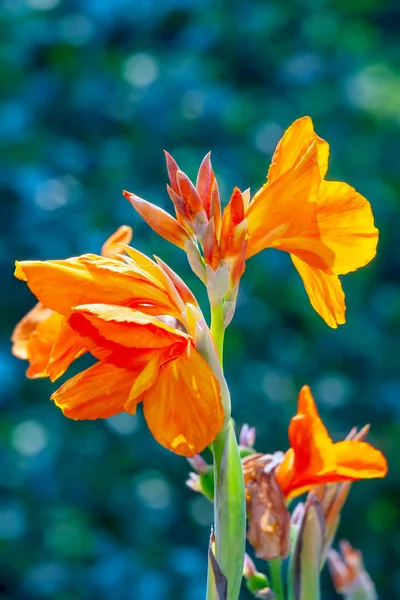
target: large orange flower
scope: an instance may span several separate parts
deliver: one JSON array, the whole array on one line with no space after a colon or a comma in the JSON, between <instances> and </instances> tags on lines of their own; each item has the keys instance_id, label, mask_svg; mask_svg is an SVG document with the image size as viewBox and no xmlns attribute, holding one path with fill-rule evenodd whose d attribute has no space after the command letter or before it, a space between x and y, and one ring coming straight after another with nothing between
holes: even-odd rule
<instances>
[{"instance_id":1,"label":"large orange flower","mask_svg":"<svg viewBox=\"0 0 400 600\"><path fill-rule=\"evenodd\" d=\"M202 162L195 187L167 153L167 163L171 186L167 189L175 207L176 219L161 209L133 194L125 192L132 205L154 230L167 239L187 251L192 268L207 283L211 299L227 301L226 313L233 310L231 304L235 299L239 280L244 270L245 260L266 248L275 248L288 252L301 277L313 307L332 328L345 322L345 298L338 276L355 270L367 264L375 255L378 236L369 202L347 183L324 180L328 165L329 145L314 132L312 121L309 117L303 117L292 124L278 144L269 170L266 184L250 200L248 191L242 193L236 188L222 214L217 184L208 155ZM203 260L199 259L197 241L203 249Z\"/></svg>"},{"instance_id":2,"label":"large orange flower","mask_svg":"<svg viewBox=\"0 0 400 600\"><path fill-rule=\"evenodd\" d=\"M176 274L160 261L156 263L132 248L124 247L129 256L122 260L92 255L57 261L28 261L17 263L16 276L26 281L40 302L63 320L63 324L53 342L46 371L54 379L59 376L76 356L76 347L87 350L98 360L96 364L66 382L51 397L69 418L80 419L105 418L124 411L134 414L138 403L143 402L144 414L150 429L158 442L178 454L191 456L201 451L214 440L223 425L224 413L221 401L219 383L211 368L195 347L195 327L200 325L205 327L194 296ZM180 326L171 326L169 321Z\"/></svg>"},{"instance_id":3,"label":"large orange flower","mask_svg":"<svg viewBox=\"0 0 400 600\"><path fill-rule=\"evenodd\" d=\"M247 216L249 237L247 247L247 258L268 247L272 247L289 252L302 279L313 307L332 328L345 322L345 307L344 294L338 276L355 270L367 264L375 256L378 236L369 202L353 188L345 183L324 180L328 165L329 145L315 134L311 118L305 117L294 122L279 143L273 157L266 184L259 190L250 204Z\"/></svg>"},{"instance_id":4,"label":"large orange flower","mask_svg":"<svg viewBox=\"0 0 400 600\"><path fill-rule=\"evenodd\" d=\"M292 418L289 428L290 447L276 471L276 478L286 498L292 498L320 484L383 477L387 474L387 463L382 453L367 443L359 440L351 439L336 443L332 441L318 414L313 397L308 386L304 386L299 394L297 415Z\"/></svg>"},{"instance_id":5,"label":"large orange flower","mask_svg":"<svg viewBox=\"0 0 400 600\"><path fill-rule=\"evenodd\" d=\"M38 302L21 320L15 327L11 337L12 345L12 353L18 358L28 360L29 366L26 372L27 377L35 378L40 377L49 377L53 380L63 374L73 360L85 352L81 342L66 325L64 316ZM121 244L129 244L132 238L132 228L122 224L104 243L100 253L105 257L117 259L122 250ZM63 358L62 364L54 364L54 359L49 363L54 342L63 329L66 354Z\"/></svg>"}]
</instances>

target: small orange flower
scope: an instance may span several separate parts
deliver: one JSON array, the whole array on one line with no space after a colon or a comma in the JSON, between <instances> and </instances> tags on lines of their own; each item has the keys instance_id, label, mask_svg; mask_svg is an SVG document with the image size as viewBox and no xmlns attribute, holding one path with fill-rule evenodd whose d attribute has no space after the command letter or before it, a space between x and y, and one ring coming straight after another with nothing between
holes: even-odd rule
<instances>
[{"instance_id":1,"label":"small orange flower","mask_svg":"<svg viewBox=\"0 0 400 600\"><path fill-rule=\"evenodd\" d=\"M60 314L38 302L21 320L14 329L11 339L13 343L12 352L17 358L29 360L29 366L25 375L31 378L51 376L52 381L62 375L73 360L85 352L80 341L65 323L65 318ZM110 258L117 258L122 249L120 244L129 244L132 238L132 228L123 225L107 239L102 248L102 256ZM50 360L54 343L62 330L65 349L65 354L55 363L54 359Z\"/></svg>"},{"instance_id":2,"label":"small orange flower","mask_svg":"<svg viewBox=\"0 0 400 600\"><path fill-rule=\"evenodd\" d=\"M345 322L345 298L338 276L356 270L370 262L375 255L378 236L369 202L347 183L324 180L328 166L329 144L315 134L310 117L303 117L292 124L278 144L269 170L266 184L257 192L251 202L249 193L235 189L229 202L222 214L218 187L208 154L202 161L195 187L168 153L166 153L170 184L167 188L175 208L176 219L161 209L128 192L123 192L133 206L155 231L173 243L186 250L192 268L207 285L212 304L224 301L225 319L228 323L233 313L240 278L244 271L246 260L266 248L276 248L288 252L303 281L312 306L330 326L335 328ZM201 257L198 242L204 252Z\"/></svg>"},{"instance_id":3,"label":"small orange flower","mask_svg":"<svg viewBox=\"0 0 400 600\"><path fill-rule=\"evenodd\" d=\"M128 255L119 259L90 255L59 261L28 261L17 263L16 276L26 281L41 303L62 319L62 326L53 340L46 372L58 377L62 366L64 371L72 359L71 335L79 347L89 351L99 362L66 382L51 397L69 418L80 419L105 418L124 411L134 415L138 403L143 402L144 414L149 427L157 441L177 454L192 456L201 451L214 440L223 425L225 416L222 405L218 380L210 366L195 347L196 327L205 325L193 295L180 278L160 261L156 263L132 248L124 247ZM183 327L173 327L167 322L181 323Z\"/></svg>"},{"instance_id":4,"label":"small orange flower","mask_svg":"<svg viewBox=\"0 0 400 600\"><path fill-rule=\"evenodd\" d=\"M286 453L283 460L277 468L276 478L284 494L288 498L295 497L319 484L383 477L387 474L387 463L382 453L367 443L359 440L351 439L336 443L332 441L318 414L312 395L308 386L304 386L299 394L297 415L292 418L289 428L290 449Z\"/></svg>"}]
</instances>

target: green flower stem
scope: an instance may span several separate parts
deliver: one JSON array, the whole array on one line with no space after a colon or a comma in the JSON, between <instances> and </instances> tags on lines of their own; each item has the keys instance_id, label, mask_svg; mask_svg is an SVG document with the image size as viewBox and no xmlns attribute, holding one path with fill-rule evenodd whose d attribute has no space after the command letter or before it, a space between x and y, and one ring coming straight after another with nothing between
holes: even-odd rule
<instances>
[{"instance_id":1,"label":"green flower stem","mask_svg":"<svg viewBox=\"0 0 400 600\"><path fill-rule=\"evenodd\" d=\"M284 588L282 574L282 559L278 557L269 561L270 573L271 588L274 593L277 600L285 600Z\"/></svg>"},{"instance_id":2,"label":"green flower stem","mask_svg":"<svg viewBox=\"0 0 400 600\"><path fill-rule=\"evenodd\" d=\"M237 442L232 424L230 420L230 414L226 414L226 424L213 443L214 471L215 490L214 499L215 555L218 565L228 582L228 600L238 600L242 577L244 561L246 526L246 514L245 493L242 466ZM218 352L222 366L224 331L224 323L222 306L214 306L212 310L211 330ZM213 600L218 597L210 587L210 575L209 577L207 600ZM230 397L222 398L224 409L230 412Z\"/></svg>"},{"instance_id":3,"label":"green flower stem","mask_svg":"<svg viewBox=\"0 0 400 600\"><path fill-rule=\"evenodd\" d=\"M223 369L223 351L224 337L225 331L223 309L222 304L211 307L211 332L216 345L221 366Z\"/></svg>"}]
</instances>

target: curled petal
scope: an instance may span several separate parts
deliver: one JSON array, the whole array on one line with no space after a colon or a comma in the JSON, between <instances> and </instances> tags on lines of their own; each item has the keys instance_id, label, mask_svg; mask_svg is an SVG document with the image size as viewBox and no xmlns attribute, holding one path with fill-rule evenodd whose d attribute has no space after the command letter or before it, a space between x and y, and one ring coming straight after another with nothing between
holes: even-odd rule
<instances>
[{"instance_id":1,"label":"curled petal","mask_svg":"<svg viewBox=\"0 0 400 600\"><path fill-rule=\"evenodd\" d=\"M309 297L311 304L316 311L325 321L330 327L335 328L339 325L345 323L345 296L338 276L334 274L328 274L320 270L311 267L307 263L292 255L291 258L303 281L304 286Z\"/></svg>"},{"instance_id":2,"label":"curled petal","mask_svg":"<svg viewBox=\"0 0 400 600\"><path fill-rule=\"evenodd\" d=\"M52 310L44 306L39 302L23 317L15 327L12 334L11 340L13 344L12 349L12 353L17 357L21 359L27 359L28 355L27 346L30 335L35 331L39 323L48 319L52 314Z\"/></svg>"},{"instance_id":3,"label":"curled petal","mask_svg":"<svg viewBox=\"0 0 400 600\"><path fill-rule=\"evenodd\" d=\"M179 222L168 213L162 209L131 193L124 191L123 193L135 209L154 231L168 241L184 249L186 242L191 239L189 234Z\"/></svg>"},{"instance_id":4,"label":"curled petal","mask_svg":"<svg viewBox=\"0 0 400 600\"><path fill-rule=\"evenodd\" d=\"M131 227L123 225L115 232L109 237L103 245L101 251L101 255L108 258L116 258L118 254L120 254L122 250L121 244L129 244L131 241L133 233Z\"/></svg>"},{"instance_id":5,"label":"curled petal","mask_svg":"<svg viewBox=\"0 0 400 600\"><path fill-rule=\"evenodd\" d=\"M145 418L153 435L158 442L175 453L185 456L193 456L201 451L214 440L218 432L222 429L224 418L218 383L209 365L192 346L188 345L186 350L177 358L164 365L155 384L142 395Z\"/></svg>"},{"instance_id":6,"label":"curled petal","mask_svg":"<svg viewBox=\"0 0 400 600\"><path fill-rule=\"evenodd\" d=\"M106 362L99 362L65 382L51 397L57 406L61 408L65 416L74 419L89 419L106 418L124 411L124 404L132 387L134 373Z\"/></svg>"},{"instance_id":7,"label":"curled petal","mask_svg":"<svg viewBox=\"0 0 400 600\"><path fill-rule=\"evenodd\" d=\"M315 142L317 149L318 163L322 179L324 178L328 167L329 149L329 144L324 140L315 134L312 121L310 117L306 116L295 121L286 131L283 137L278 144L274 153L268 175L268 181L271 183L294 166L302 157L307 151L310 146Z\"/></svg>"}]
</instances>

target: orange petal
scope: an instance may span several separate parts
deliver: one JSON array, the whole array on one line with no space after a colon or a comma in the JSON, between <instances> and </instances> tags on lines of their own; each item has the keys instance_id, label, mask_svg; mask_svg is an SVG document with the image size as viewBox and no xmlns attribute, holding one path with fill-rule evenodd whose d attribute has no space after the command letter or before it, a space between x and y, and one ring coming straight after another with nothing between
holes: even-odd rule
<instances>
[{"instance_id":1,"label":"orange petal","mask_svg":"<svg viewBox=\"0 0 400 600\"><path fill-rule=\"evenodd\" d=\"M131 227L123 225L115 232L109 237L103 245L101 251L101 255L108 258L116 258L119 253L120 255L122 251L121 244L129 244L131 241L133 233Z\"/></svg>"},{"instance_id":2,"label":"orange petal","mask_svg":"<svg viewBox=\"0 0 400 600\"><path fill-rule=\"evenodd\" d=\"M164 365L155 384L142 395L145 417L152 434L159 443L174 452L184 456L192 456L200 452L215 439L218 432L222 429L224 418L218 383L209 365L192 346L188 345L186 350L177 358Z\"/></svg>"},{"instance_id":3,"label":"orange petal","mask_svg":"<svg viewBox=\"0 0 400 600\"><path fill-rule=\"evenodd\" d=\"M387 474L387 462L383 454L368 443L354 440L346 440L341 442L334 444L334 449L337 465L336 471L338 476L353 480L383 477Z\"/></svg>"},{"instance_id":4,"label":"orange petal","mask_svg":"<svg viewBox=\"0 0 400 600\"><path fill-rule=\"evenodd\" d=\"M159 207L150 203L139 197L128 192L124 191L123 193L135 209L154 231L164 238L184 250L186 242L190 241L191 237L180 223L168 213Z\"/></svg>"},{"instance_id":5,"label":"orange petal","mask_svg":"<svg viewBox=\"0 0 400 600\"><path fill-rule=\"evenodd\" d=\"M26 280L30 289L43 304L61 314L68 315L72 307L82 304L105 301L111 304L122 304L131 306L148 305L158 305L159 315L170 310L174 311L167 293L143 271L131 267L123 262L105 258L95 255L84 255L80 257L65 260L45 261L25 261L17 264L15 275L20 279Z\"/></svg>"},{"instance_id":6,"label":"orange petal","mask_svg":"<svg viewBox=\"0 0 400 600\"><path fill-rule=\"evenodd\" d=\"M180 169L176 162L173 158L168 152L164 150L164 154L166 159L167 169L170 181L171 187L175 193L179 193L180 191L178 187L177 180L177 171Z\"/></svg>"},{"instance_id":7,"label":"orange petal","mask_svg":"<svg viewBox=\"0 0 400 600\"><path fill-rule=\"evenodd\" d=\"M90 338L99 346L114 352L122 352L125 348L150 349L164 349L178 343L185 347L188 338L187 334L171 327L155 317L124 307L101 304L77 306L71 314L69 322L73 330L85 338Z\"/></svg>"},{"instance_id":8,"label":"orange petal","mask_svg":"<svg viewBox=\"0 0 400 600\"><path fill-rule=\"evenodd\" d=\"M298 413L292 418L289 428L289 436L291 449L286 453L283 461L277 468L277 480L286 496L292 495L295 490L296 495L314 484L325 474L334 471L336 464L335 455L333 449L334 445L323 423L319 416L309 386L304 386L300 392L298 402Z\"/></svg>"},{"instance_id":9,"label":"orange petal","mask_svg":"<svg viewBox=\"0 0 400 600\"><path fill-rule=\"evenodd\" d=\"M226 248L229 244L229 239L231 235L233 228L242 223L245 217L245 212L244 203L241 191L237 188L235 188L228 203L223 212L221 230L221 254L224 256L226 252Z\"/></svg>"},{"instance_id":10,"label":"orange petal","mask_svg":"<svg viewBox=\"0 0 400 600\"><path fill-rule=\"evenodd\" d=\"M21 359L28 359L27 344L30 336L41 322L46 320L51 315L53 311L47 308L40 303L37 303L19 322L15 327L12 334L11 340L13 344L12 349L12 353L17 357Z\"/></svg>"},{"instance_id":11,"label":"orange petal","mask_svg":"<svg viewBox=\"0 0 400 600\"><path fill-rule=\"evenodd\" d=\"M283 137L278 144L272 159L271 165L268 174L268 181L271 183L294 166L307 151L310 146L315 142L317 147L318 157L318 162L321 178L324 178L328 167L329 145L326 141L319 137L315 134L312 121L310 117L306 116L295 121L286 131Z\"/></svg>"},{"instance_id":12,"label":"orange petal","mask_svg":"<svg viewBox=\"0 0 400 600\"><path fill-rule=\"evenodd\" d=\"M259 190L250 204L247 214L249 236L246 257L248 258L268 247L280 247L285 250L283 240L294 238L309 228L313 220L317 208L318 190L320 183L320 174L317 159L317 150L316 145L312 144L296 165L271 184L267 184Z\"/></svg>"},{"instance_id":13,"label":"orange petal","mask_svg":"<svg viewBox=\"0 0 400 600\"><path fill-rule=\"evenodd\" d=\"M64 321L63 317L57 313L52 312L50 316L45 320L38 324L34 332L29 337L27 345L27 351L28 359L30 364L26 374L31 378L44 377L48 376L47 366L54 343L60 332Z\"/></svg>"},{"instance_id":14,"label":"orange petal","mask_svg":"<svg viewBox=\"0 0 400 600\"><path fill-rule=\"evenodd\" d=\"M333 274L328 274L320 270L315 269L295 256L291 255L292 260L301 277L312 306L331 328L335 328L339 325L345 323L345 296L339 278Z\"/></svg>"},{"instance_id":15,"label":"orange petal","mask_svg":"<svg viewBox=\"0 0 400 600\"><path fill-rule=\"evenodd\" d=\"M291 448L293 448L295 455L295 469L303 472L307 470L317 473L328 469L335 464L335 459L333 449L333 443L319 415L309 387L304 385L300 392L298 400L298 410L297 414L291 421L289 428L289 436Z\"/></svg>"},{"instance_id":16,"label":"orange petal","mask_svg":"<svg viewBox=\"0 0 400 600\"><path fill-rule=\"evenodd\" d=\"M186 207L191 218L196 216L200 221L205 222L208 220L201 200L199 194L187 175L179 169L176 174L178 184L180 192L180 196L184 199Z\"/></svg>"},{"instance_id":17,"label":"orange petal","mask_svg":"<svg viewBox=\"0 0 400 600\"><path fill-rule=\"evenodd\" d=\"M73 361L86 352L86 350L82 338L72 330L68 323L64 323L59 334L55 340L51 351L47 368L48 375L52 381L54 381L63 375Z\"/></svg>"},{"instance_id":18,"label":"orange petal","mask_svg":"<svg viewBox=\"0 0 400 600\"><path fill-rule=\"evenodd\" d=\"M161 360L161 356L159 352L158 353L154 352L152 356L144 366L141 372L136 379L130 391L129 396L124 405L124 409L129 413L134 414L136 409L136 405L140 400L143 393L153 386L159 376Z\"/></svg>"},{"instance_id":19,"label":"orange petal","mask_svg":"<svg viewBox=\"0 0 400 600\"><path fill-rule=\"evenodd\" d=\"M212 192L215 180L215 176L212 168L210 156L211 156L210 151L204 158L200 166L197 177L196 184L196 188L201 200L207 215L208 219L211 217L211 202Z\"/></svg>"},{"instance_id":20,"label":"orange petal","mask_svg":"<svg viewBox=\"0 0 400 600\"><path fill-rule=\"evenodd\" d=\"M343 182L332 182L322 181L318 193L318 205L313 220L294 236L286 235L273 246L294 254L312 266L337 274L344 274L355 270L371 261L375 255L378 238L378 231L374 226L373 216L369 202L353 188Z\"/></svg>"},{"instance_id":21,"label":"orange petal","mask_svg":"<svg viewBox=\"0 0 400 600\"><path fill-rule=\"evenodd\" d=\"M165 263L159 258L155 255L155 259L158 265L171 281L173 285L178 293L184 304L190 303L195 306L199 306L197 300L193 294L190 289L180 277Z\"/></svg>"},{"instance_id":22,"label":"orange petal","mask_svg":"<svg viewBox=\"0 0 400 600\"><path fill-rule=\"evenodd\" d=\"M133 374L129 371L104 362L99 362L65 382L51 397L57 406L61 408L65 416L74 419L89 419L106 418L124 411L124 403L128 397L132 382Z\"/></svg>"},{"instance_id":23,"label":"orange petal","mask_svg":"<svg viewBox=\"0 0 400 600\"><path fill-rule=\"evenodd\" d=\"M332 250L334 256L333 260L329 265L333 272L337 274L344 274L357 269L369 263L375 256L379 232L374 226L374 220L370 204L366 199L353 188L346 183L325 181L321 183L319 194L319 203L317 213L317 220L319 232L322 242Z\"/></svg>"},{"instance_id":24,"label":"orange petal","mask_svg":"<svg viewBox=\"0 0 400 600\"><path fill-rule=\"evenodd\" d=\"M203 243L203 251L205 263L209 266L215 271L218 267L220 263L220 250L216 233L215 226L214 218L211 218L208 223L205 232Z\"/></svg>"}]
</instances>

